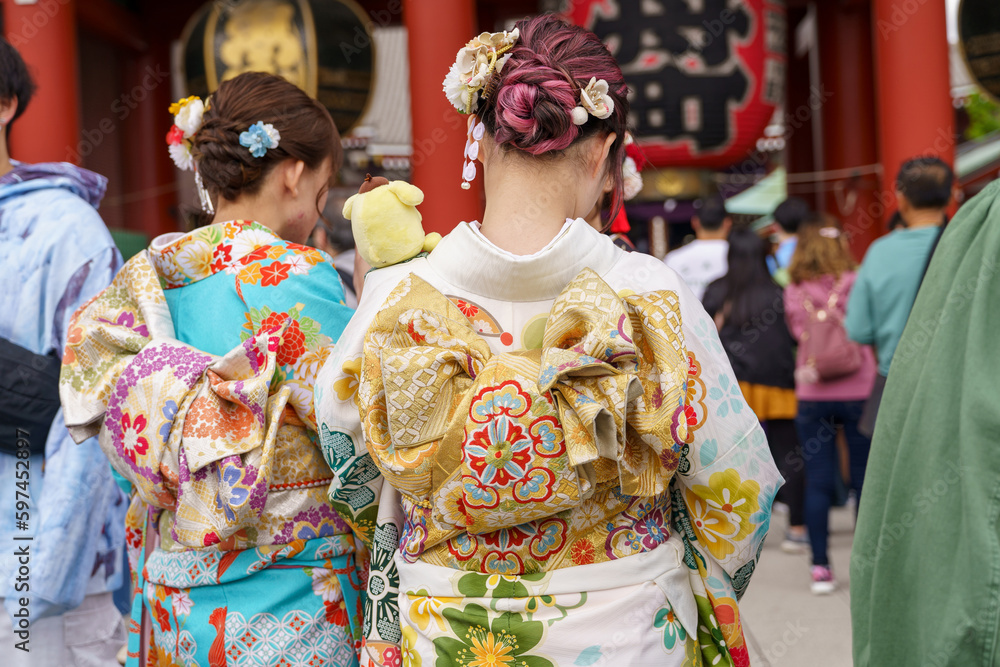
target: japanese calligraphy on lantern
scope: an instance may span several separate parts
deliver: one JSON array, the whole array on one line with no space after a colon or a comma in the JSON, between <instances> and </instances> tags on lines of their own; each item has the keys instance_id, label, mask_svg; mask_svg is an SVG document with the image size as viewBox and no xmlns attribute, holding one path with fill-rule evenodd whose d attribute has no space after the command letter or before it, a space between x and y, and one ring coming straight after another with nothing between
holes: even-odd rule
<instances>
[{"instance_id":1,"label":"japanese calligraphy on lantern","mask_svg":"<svg viewBox=\"0 0 1000 667\"><path fill-rule=\"evenodd\" d=\"M754 146L783 98L785 82L785 24L784 3L776 0L582 0L574 3L568 14L573 21L594 31L605 42L620 64L630 88L631 123L644 152L654 165L724 167L738 161Z\"/></svg>"}]
</instances>

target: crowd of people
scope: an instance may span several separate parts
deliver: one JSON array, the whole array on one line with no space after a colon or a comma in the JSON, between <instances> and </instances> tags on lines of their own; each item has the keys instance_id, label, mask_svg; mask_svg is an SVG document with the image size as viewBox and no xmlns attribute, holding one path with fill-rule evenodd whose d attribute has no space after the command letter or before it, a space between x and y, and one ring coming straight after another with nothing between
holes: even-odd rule
<instances>
[{"instance_id":1,"label":"crowd of people","mask_svg":"<svg viewBox=\"0 0 1000 667\"><path fill-rule=\"evenodd\" d=\"M854 263L841 222L830 216L812 212L805 201L793 196L775 208L772 224L759 234L748 228L734 228L720 198L704 201L692 223L697 238L667 255L665 261L697 292L704 290L703 305L714 320L746 400L766 429L771 452L785 481L777 499L787 507L789 525L781 549L794 553L807 546L812 558L812 592L830 594L837 586L827 554L829 510L847 488L856 509L860 501L877 411L894 352L906 324L932 252L947 221L946 211L952 199L953 173L939 158L919 157L904 163L896 179L899 223L897 228L871 245L860 267Z\"/></svg>"},{"instance_id":2,"label":"crowd of people","mask_svg":"<svg viewBox=\"0 0 1000 667\"><path fill-rule=\"evenodd\" d=\"M482 221L461 222L430 253L371 271L333 220L346 203L327 199L342 160L340 137L327 109L292 84L268 73L245 73L222 83L209 102L191 97L174 104L168 151L180 168L194 171L206 224L189 232L165 234L124 264L97 212L107 180L71 164L22 164L9 156L6 129L29 108L34 84L16 49L0 40L0 354L0 479L23 492L0 495L0 537L23 550L0 559L0 641L7 665L329 665L344 666L647 664L678 666L750 664L739 604L759 559L776 496L789 513L782 550L812 555L811 591L824 595L837 587L827 553L830 507L850 490L866 534L864 573L884 591L881 523L909 487L893 474L902 437L920 438L900 416L905 391L930 401L933 381L913 366L931 352L902 333L947 219L954 177L936 157L905 163L896 180L900 227L873 244L859 268L840 222L793 197L780 205L766 234L733 223L721 198L705 199L692 223L697 239L660 260L633 250L622 211L640 167L628 132L629 92L618 64L595 35L549 15L469 41L445 80L444 93L469 124L462 187L481 174L486 198ZM862 664L888 665L869 604L859 600L855 615L872 628L855 637ZM916 309L931 312L949 294L923 290ZM955 233L938 250L962 273Z\"/></svg>"}]
</instances>

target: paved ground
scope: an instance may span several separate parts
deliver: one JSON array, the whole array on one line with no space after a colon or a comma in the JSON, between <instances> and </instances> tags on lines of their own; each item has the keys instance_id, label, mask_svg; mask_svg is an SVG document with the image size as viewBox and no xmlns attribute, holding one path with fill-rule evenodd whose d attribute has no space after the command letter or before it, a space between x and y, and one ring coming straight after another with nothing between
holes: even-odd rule
<instances>
[{"instance_id":1,"label":"paved ground","mask_svg":"<svg viewBox=\"0 0 1000 667\"><path fill-rule=\"evenodd\" d=\"M853 509L835 508L831 514L830 557L834 573L838 581L838 590L828 596L815 596L810 592L809 554L792 555L782 552L779 547L786 525L786 515L775 513L769 535L749 588L740 606L753 667L852 667L851 646L850 601L848 590L849 561L853 532Z\"/></svg>"}]
</instances>

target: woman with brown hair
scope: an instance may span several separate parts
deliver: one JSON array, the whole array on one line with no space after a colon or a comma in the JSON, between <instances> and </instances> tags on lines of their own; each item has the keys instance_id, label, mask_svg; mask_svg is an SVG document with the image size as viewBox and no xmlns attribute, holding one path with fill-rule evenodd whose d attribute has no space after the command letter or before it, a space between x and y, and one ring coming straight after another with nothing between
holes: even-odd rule
<instances>
[{"instance_id":1,"label":"woman with brown hair","mask_svg":"<svg viewBox=\"0 0 1000 667\"><path fill-rule=\"evenodd\" d=\"M67 423L75 438L99 433L100 445L133 492L126 530L135 593L128 651L128 665L356 665L360 625L360 585L353 534L325 497L332 475L318 447L311 393L316 373L351 316L330 257L305 246L341 160L339 136L327 109L287 81L264 73L247 73L223 83L208 103L190 97L174 105L175 123L166 141L178 167L195 169L203 206L213 223L189 233L162 235L126 265L108 289L78 313L70 329L61 383Z\"/></svg>"},{"instance_id":2,"label":"woman with brown hair","mask_svg":"<svg viewBox=\"0 0 1000 667\"><path fill-rule=\"evenodd\" d=\"M827 553L829 511L838 467L836 440L837 425L843 428L850 453L851 484L859 500L871 441L858 431L858 422L875 378L875 360L871 349L849 341L843 326L844 311L855 277L855 266L839 223L832 218L815 216L800 225L798 243L789 268L791 282L785 292L785 312L790 331L799 344L795 371L798 412L796 419L805 470L805 519L812 550L812 591L817 594L830 593L836 588Z\"/></svg>"}]
</instances>

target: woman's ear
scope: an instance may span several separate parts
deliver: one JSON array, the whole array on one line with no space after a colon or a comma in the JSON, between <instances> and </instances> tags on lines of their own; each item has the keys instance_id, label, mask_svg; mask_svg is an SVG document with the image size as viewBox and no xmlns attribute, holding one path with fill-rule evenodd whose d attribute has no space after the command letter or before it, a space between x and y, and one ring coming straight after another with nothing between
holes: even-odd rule
<instances>
[{"instance_id":1,"label":"woman's ear","mask_svg":"<svg viewBox=\"0 0 1000 667\"><path fill-rule=\"evenodd\" d=\"M298 197L299 193L299 187L305 168L305 163L300 160L289 160L282 166L284 178L284 185L287 191L289 191L293 197Z\"/></svg>"},{"instance_id":2,"label":"woman's ear","mask_svg":"<svg viewBox=\"0 0 1000 667\"><path fill-rule=\"evenodd\" d=\"M599 141L595 142L592 148L592 157L594 158L592 175L593 179L598 177L606 162L610 153L611 148L617 138L617 133L611 132L604 138L603 142Z\"/></svg>"}]
</instances>

